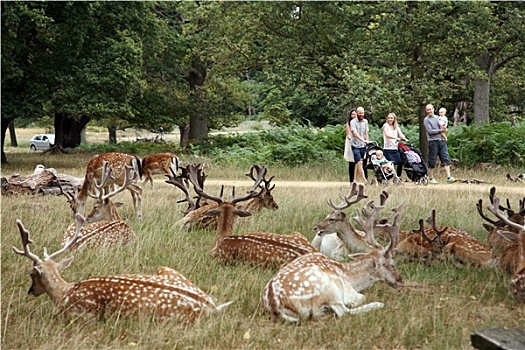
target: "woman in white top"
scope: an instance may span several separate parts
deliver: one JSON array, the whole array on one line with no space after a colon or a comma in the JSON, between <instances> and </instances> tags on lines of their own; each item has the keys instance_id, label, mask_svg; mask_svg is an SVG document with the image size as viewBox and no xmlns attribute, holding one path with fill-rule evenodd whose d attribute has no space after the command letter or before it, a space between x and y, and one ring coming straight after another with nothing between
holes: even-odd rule
<instances>
[{"instance_id":1,"label":"woman in white top","mask_svg":"<svg viewBox=\"0 0 525 350\"><path fill-rule=\"evenodd\" d=\"M346 134L344 152L344 158L348 163L348 168L350 184L354 181L355 163L351 145L352 133L351 134L350 121L357 117L356 109L352 109L349 114L349 118L345 124L345 128Z\"/></svg>"},{"instance_id":2,"label":"woman in white top","mask_svg":"<svg viewBox=\"0 0 525 350\"><path fill-rule=\"evenodd\" d=\"M394 113L390 113L387 115L386 122L382 127L383 131L383 149L384 155L386 159L397 165L396 173L399 178L402 174L403 166L403 162L401 158L400 154L398 150L398 141L401 140L408 142L408 139L404 135L398 125L396 116Z\"/></svg>"}]
</instances>

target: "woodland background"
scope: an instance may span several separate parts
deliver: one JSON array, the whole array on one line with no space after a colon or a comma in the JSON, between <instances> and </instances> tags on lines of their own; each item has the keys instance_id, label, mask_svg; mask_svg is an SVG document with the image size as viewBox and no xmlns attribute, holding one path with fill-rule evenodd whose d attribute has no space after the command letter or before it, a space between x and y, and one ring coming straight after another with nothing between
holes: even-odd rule
<instances>
[{"instance_id":1,"label":"woodland background","mask_svg":"<svg viewBox=\"0 0 525 350\"><path fill-rule=\"evenodd\" d=\"M55 130L57 150L80 146L87 125L106 128L110 144L116 142L116 131L127 128L140 128L154 131L180 129L182 147L201 143L212 130L233 126L247 119L266 120L277 126L306 125L322 127L344 123L350 107L364 106L373 125L381 125L388 112L395 112L405 127L421 125L425 103L447 108L451 124L495 124L518 125L523 118L525 99L525 20L525 3L521 2L229 2L13 2L1 2L2 48L2 163L7 161L4 146L8 127L12 145L16 143L16 127L35 125ZM421 150L426 153L426 137L420 127L418 140Z\"/></svg>"}]
</instances>

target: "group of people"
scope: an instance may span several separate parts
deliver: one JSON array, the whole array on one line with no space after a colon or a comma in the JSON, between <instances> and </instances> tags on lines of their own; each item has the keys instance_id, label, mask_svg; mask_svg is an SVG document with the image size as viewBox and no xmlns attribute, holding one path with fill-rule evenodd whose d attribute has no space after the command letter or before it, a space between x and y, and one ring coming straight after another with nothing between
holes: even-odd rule
<instances>
[{"instance_id":1,"label":"group of people","mask_svg":"<svg viewBox=\"0 0 525 350\"><path fill-rule=\"evenodd\" d=\"M369 124L365 116L365 112L363 107L359 107L350 111L349 118L345 125L346 133L346 137L344 151L344 157L348 164L349 178L350 182L359 182L360 177L365 184L368 178L366 169L363 165L363 161L366 156L366 150L367 146L370 142L369 137ZM439 157L447 176L447 182L451 183L456 180L451 176L450 166L451 160L448 151L446 134L448 125L445 108L439 109L439 116L434 115L434 107L431 103L426 106L426 116L424 120L424 124L428 141L428 151L429 183L434 184L438 183L434 176L434 170L436 166L437 157ZM398 143L402 140L406 142L410 141L406 138L398 124L396 115L393 113L389 113L382 128L383 132L383 152L376 152L376 158L379 158L383 166L391 168L392 164L396 165L396 175L401 178L403 167L403 161L398 150Z\"/></svg>"}]
</instances>

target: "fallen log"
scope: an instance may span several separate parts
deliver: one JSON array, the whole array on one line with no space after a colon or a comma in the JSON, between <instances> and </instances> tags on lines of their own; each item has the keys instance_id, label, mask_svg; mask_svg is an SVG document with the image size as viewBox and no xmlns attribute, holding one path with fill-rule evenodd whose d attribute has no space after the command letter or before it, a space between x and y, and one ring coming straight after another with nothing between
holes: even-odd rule
<instances>
[{"instance_id":1,"label":"fallen log","mask_svg":"<svg viewBox=\"0 0 525 350\"><path fill-rule=\"evenodd\" d=\"M84 179L75 177L65 174L60 174L53 168L46 168L42 165L37 165L37 166L32 174L26 176L18 174L12 175L9 179L3 178L1 180L1 189L2 195L58 195L62 194L62 191L73 192L78 191L81 189Z\"/></svg>"}]
</instances>

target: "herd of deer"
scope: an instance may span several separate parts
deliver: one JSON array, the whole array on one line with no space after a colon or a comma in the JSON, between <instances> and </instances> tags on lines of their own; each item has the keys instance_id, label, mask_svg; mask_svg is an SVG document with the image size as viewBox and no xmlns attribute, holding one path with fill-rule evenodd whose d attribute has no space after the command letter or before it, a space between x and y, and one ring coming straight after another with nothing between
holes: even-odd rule
<instances>
[{"instance_id":1,"label":"herd of deer","mask_svg":"<svg viewBox=\"0 0 525 350\"><path fill-rule=\"evenodd\" d=\"M97 246L112 247L132 241L137 238L130 226L119 216L117 209L121 204L111 199L126 189L131 192L137 217L141 217L142 187L137 184L142 174L153 188L153 174L165 174L169 179L165 181L181 190L188 205L185 216L176 223L182 229L216 229L216 237L211 256L224 263L243 263L280 269L266 285L262 293L261 302L265 310L290 322L330 314L342 316L346 313L355 314L383 307L381 302L364 303L365 297L361 293L380 280L395 288L403 284L403 279L396 268L394 258L396 254L422 260L448 258L457 263L486 267L497 267L512 274L509 290L519 302L525 302L525 198L519 202L519 211L512 210L509 200L504 207L492 187L487 208L497 219L490 219L483 211L482 198L477 204L478 213L492 225L484 224L489 233L486 243L480 242L463 230L436 225L436 213L434 209L426 220L420 219L418 229L407 231L400 230L404 201L393 208L387 217L380 216L389 197L385 190L380 194L379 203L368 199L362 208L356 208L354 220L359 226L358 230L344 211L367 198L363 186L353 183L348 194L341 197L338 206L328 199L332 212L314 228L316 233L312 242L298 232L285 235L269 232L249 232L234 234L235 220L254 214L264 208L275 210L279 209L271 193L275 186L271 184L273 177L266 179L267 168L253 165L246 175L255 182L245 195L236 198L234 188L231 202L223 199L223 187L218 198L204 191L205 176L199 163L180 167L176 156L170 153L154 154L143 159L123 153L106 153L92 158L88 164L82 189L77 193L65 193L76 220L66 231L61 250L49 255L44 248L44 260L31 252L29 246L33 242L21 219L17 221L24 249L12 248L17 253L33 260L32 285L28 293L35 296L47 293L59 311L92 316L149 312L158 318L171 318L191 322L203 315L220 310L231 303L216 305L212 298L180 273L168 267L162 267L153 275L118 275L93 277L74 283L65 282L59 273L71 264L73 257L56 260L68 252ZM92 211L84 219L83 212L88 195L96 200ZM385 248L377 239L388 241Z\"/></svg>"}]
</instances>

